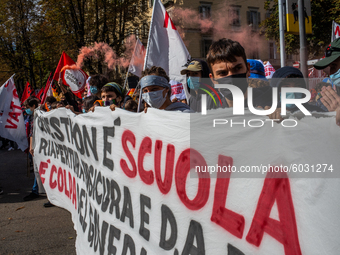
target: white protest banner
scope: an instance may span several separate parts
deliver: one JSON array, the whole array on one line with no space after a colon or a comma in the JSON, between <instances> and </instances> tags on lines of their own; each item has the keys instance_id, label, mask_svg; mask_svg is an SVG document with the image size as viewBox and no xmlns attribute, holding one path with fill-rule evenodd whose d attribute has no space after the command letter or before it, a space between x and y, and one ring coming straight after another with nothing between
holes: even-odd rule
<instances>
[{"instance_id":1,"label":"white protest banner","mask_svg":"<svg viewBox=\"0 0 340 255\"><path fill-rule=\"evenodd\" d=\"M18 148L24 151L28 146L28 142L25 129L25 125L23 116L22 112L21 103L16 90L14 82L13 76L1 87L0 94L0 136L16 142L18 146Z\"/></svg>"},{"instance_id":2,"label":"white protest banner","mask_svg":"<svg viewBox=\"0 0 340 255\"><path fill-rule=\"evenodd\" d=\"M181 75L180 71L185 68L184 66L191 57L178 32L162 3L160 0L154 0L152 17L149 34L148 43L145 59L144 68L149 68L152 66L158 66L163 68L166 72L171 80L174 80L186 85L185 75Z\"/></svg>"},{"instance_id":3,"label":"white protest banner","mask_svg":"<svg viewBox=\"0 0 340 255\"><path fill-rule=\"evenodd\" d=\"M203 117L199 114L186 114L149 108L147 113L134 113L117 109L113 112L107 107L97 107L94 113L75 115L69 110L62 108L45 113L37 111L34 126L34 169L39 172L49 200L54 204L70 211L77 233L76 246L77 254L229 254L275 255L312 254L337 254L340 249L338 239L340 232L340 221L338 215L340 208L340 189L338 148L340 143L340 128L335 124L334 115L321 118L308 117L300 119L296 128L288 128L289 120L279 124L268 121L266 117L257 117L266 122L262 128L255 128L254 116L248 112L243 116L231 117L232 109L220 112L224 109L213 110ZM316 177L335 177L331 178L292 178L292 173L300 170L299 166L293 166L290 173L281 172L282 178L276 178L276 171L270 172L269 163L273 168L281 164L301 164L308 160L310 172L314 169ZM256 167L263 172L260 178L233 178L243 166ZM205 171L195 172L197 168L210 166L211 171L217 164L224 168L237 167L237 171L219 172L217 179ZM212 123L222 112L229 120L228 125L220 125L214 129ZM235 129L229 126L231 121L248 123L245 127ZM190 127L209 123L207 127L199 128L195 135ZM208 144L204 138L206 131L210 132ZM202 139L191 140L192 135Z\"/></svg>"},{"instance_id":4,"label":"white protest banner","mask_svg":"<svg viewBox=\"0 0 340 255\"><path fill-rule=\"evenodd\" d=\"M331 40L332 42L336 39L340 37L340 24L337 23L333 21L332 24L332 36Z\"/></svg>"}]
</instances>

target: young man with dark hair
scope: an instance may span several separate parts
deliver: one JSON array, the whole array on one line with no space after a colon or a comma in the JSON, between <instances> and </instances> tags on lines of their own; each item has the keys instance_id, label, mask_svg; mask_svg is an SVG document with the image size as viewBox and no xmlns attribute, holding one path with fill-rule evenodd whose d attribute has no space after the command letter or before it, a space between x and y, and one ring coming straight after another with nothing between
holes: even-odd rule
<instances>
[{"instance_id":1,"label":"young man with dark hair","mask_svg":"<svg viewBox=\"0 0 340 255\"><path fill-rule=\"evenodd\" d=\"M250 75L250 66L247 60L244 48L237 42L232 40L223 38L213 43L210 47L207 56L207 62L211 71L210 78L214 84L231 84L236 86L243 92L245 101L245 107L248 107L247 102L247 92L248 84L247 79ZM272 89L268 85L267 87L253 88L253 104L255 108L260 107L267 108L272 106ZM225 96L228 107L233 107L233 97L229 89L220 89L220 92ZM270 118L277 119L281 119L280 113L280 109L277 109L274 113L270 115Z\"/></svg>"}]
</instances>

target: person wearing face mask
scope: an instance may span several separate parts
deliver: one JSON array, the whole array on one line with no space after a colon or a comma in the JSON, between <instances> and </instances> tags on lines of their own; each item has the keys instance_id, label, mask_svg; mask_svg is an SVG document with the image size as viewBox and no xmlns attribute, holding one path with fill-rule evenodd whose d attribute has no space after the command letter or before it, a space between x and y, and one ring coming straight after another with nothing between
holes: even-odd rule
<instances>
[{"instance_id":1,"label":"person wearing face mask","mask_svg":"<svg viewBox=\"0 0 340 255\"><path fill-rule=\"evenodd\" d=\"M124 94L122 90L121 86L114 82L110 82L103 86L101 90L101 98L103 101L104 106L109 106L113 104L117 107L121 107L120 106L124 99Z\"/></svg>"},{"instance_id":2,"label":"person wearing face mask","mask_svg":"<svg viewBox=\"0 0 340 255\"><path fill-rule=\"evenodd\" d=\"M47 107L46 111L48 108L48 110L52 110L51 105L55 102L57 101L55 97L52 96L48 96L47 98L46 96L45 105Z\"/></svg>"},{"instance_id":3,"label":"person wearing face mask","mask_svg":"<svg viewBox=\"0 0 340 255\"><path fill-rule=\"evenodd\" d=\"M329 77L333 83L333 87L323 87L321 91L321 96L322 96L320 100L327 109L327 110L331 112L336 110L340 112L340 38L337 39L330 43L326 49L324 58L317 62L314 67L319 70L326 69L324 72L329 73ZM329 68L328 70L325 68Z\"/></svg>"},{"instance_id":4,"label":"person wearing face mask","mask_svg":"<svg viewBox=\"0 0 340 255\"><path fill-rule=\"evenodd\" d=\"M38 106L40 102L36 97L32 96L31 96L24 102L25 110L26 114L29 115L29 120L28 118L29 124L29 131L30 129L29 138L29 152L33 157L34 155L34 151L32 146L33 136L33 127L34 119L33 117L34 111ZM29 201L35 199L39 197L39 193L38 186L36 178L34 178L34 184L32 190L32 192L28 195L24 197L24 201Z\"/></svg>"},{"instance_id":5,"label":"person wearing face mask","mask_svg":"<svg viewBox=\"0 0 340 255\"><path fill-rule=\"evenodd\" d=\"M202 94L207 94L207 110L214 109L222 107L223 108L227 106L226 102L223 96L218 93L214 88L214 85L209 78L210 71L208 66L206 62L202 60L194 60L189 63L187 67L181 71L181 75L186 75L187 79L187 89L190 94L189 105L192 110L196 112L201 112L201 98Z\"/></svg>"},{"instance_id":6,"label":"person wearing face mask","mask_svg":"<svg viewBox=\"0 0 340 255\"><path fill-rule=\"evenodd\" d=\"M142 98L146 103L149 107L156 108L162 110L171 111L192 112L189 107L189 106L183 103L179 102L171 102L170 98L171 92L171 87L169 83L169 78L166 73L164 69L160 67L153 66L150 68L145 69L142 73L142 77L140 81L140 84L142 92Z\"/></svg>"},{"instance_id":7,"label":"person wearing face mask","mask_svg":"<svg viewBox=\"0 0 340 255\"><path fill-rule=\"evenodd\" d=\"M269 86L278 88L278 108L281 104L281 89L284 87L288 87L292 88L295 87L306 88L306 84L303 78L303 75L299 69L290 66L286 66L278 69L273 75ZM326 111L316 105L312 105L311 103L305 103L301 105L303 105L307 110L311 112L315 111L320 112ZM286 98L292 99L296 98L297 99L305 97L300 93L288 92L290 93L286 93ZM293 112L299 110L294 104L287 104L287 110Z\"/></svg>"},{"instance_id":8,"label":"person wearing face mask","mask_svg":"<svg viewBox=\"0 0 340 255\"><path fill-rule=\"evenodd\" d=\"M95 95L100 98L101 96L101 90L103 86L109 82L108 78L104 75L100 74L97 74L90 77L92 78L88 80L89 84L90 93L91 95Z\"/></svg>"},{"instance_id":9,"label":"person wearing face mask","mask_svg":"<svg viewBox=\"0 0 340 255\"><path fill-rule=\"evenodd\" d=\"M224 38L213 43L210 47L207 56L207 62L212 72L208 75L214 84L229 84L234 85L240 89L243 93L245 101L245 107L247 107L247 96L248 81L247 79L251 74L250 65L247 60L244 48L240 44L239 42ZM266 87L253 88L253 101L254 107L260 107L264 108L272 105L272 92L270 86L264 86ZM229 89L220 89L219 90L225 97L228 107L233 107L233 97ZM272 116L277 118L278 112L277 111Z\"/></svg>"}]
</instances>

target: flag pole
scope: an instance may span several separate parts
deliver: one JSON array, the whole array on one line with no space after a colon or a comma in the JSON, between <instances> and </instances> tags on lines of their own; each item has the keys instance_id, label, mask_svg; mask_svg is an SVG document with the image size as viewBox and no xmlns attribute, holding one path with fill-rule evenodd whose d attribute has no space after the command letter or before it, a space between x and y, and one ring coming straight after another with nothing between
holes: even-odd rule
<instances>
[{"instance_id":1,"label":"flag pole","mask_svg":"<svg viewBox=\"0 0 340 255\"><path fill-rule=\"evenodd\" d=\"M129 72L131 64L132 59L135 54L137 46L138 40L137 42L138 38L137 36L137 38L134 49L131 60L130 61L127 72L123 88L123 92L126 86Z\"/></svg>"}]
</instances>

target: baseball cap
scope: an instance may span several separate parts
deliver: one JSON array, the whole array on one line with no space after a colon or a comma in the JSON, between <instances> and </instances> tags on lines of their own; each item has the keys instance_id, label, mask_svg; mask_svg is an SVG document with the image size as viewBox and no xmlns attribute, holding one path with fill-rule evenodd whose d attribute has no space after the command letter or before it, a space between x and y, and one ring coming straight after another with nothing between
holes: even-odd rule
<instances>
[{"instance_id":1,"label":"baseball cap","mask_svg":"<svg viewBox=\"0 0 340 255\"><path fill-rule=\"evenodd\" d=\"M338 58L340 57L340 38L338 38L329 44L329 45L326 49L324 58L317 62L314 66L317 69L323 69L330 65L330 64Z\"/></svg>"},{"instance_id":2,"label":"baseball cap","mask_svg":"<svg viewBox=\"0 0 340 255\"><path fill-rule=\"evenodd\" d=\"M181 73L181 75L184 75L188 72L186 71L193 71L195 72L200 71L202 70L202 66L200 62L198 61L194 61L190 62L187 68L182 70Z\"/></svg>"},{"instance_id":3,"label":"baseball cap","mask_svg":"<svg viewBox=\"0 0 340 255\"><path fill-rule=\"evenodd\" d=\"M264 67L264 66L260 61L252 59L247 59L247 63L251 64L250 65L250 76L249 78L261 79L266 80L265 72Z\"/></svg>"}]
</instances>

